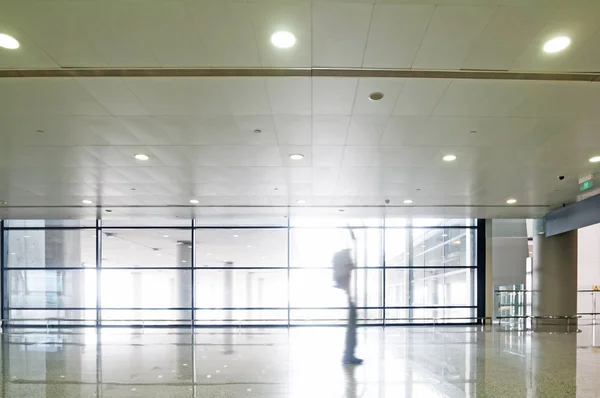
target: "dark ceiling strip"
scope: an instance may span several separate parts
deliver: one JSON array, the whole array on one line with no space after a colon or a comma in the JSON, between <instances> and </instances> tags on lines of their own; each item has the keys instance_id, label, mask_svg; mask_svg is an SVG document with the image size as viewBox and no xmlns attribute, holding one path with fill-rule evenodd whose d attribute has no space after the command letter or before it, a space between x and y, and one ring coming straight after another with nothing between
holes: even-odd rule
<instances>
[{"instance_id":1,"label":"dark ceiling strip","mask_svg":"<svg viewBox=\"0 0 600 398\"><path fill-rule=\"evenodd\" d=\"M388 69L321 68L103 68L63 68L61 69L0 69L0 78L4 78L77 77L81 78L88 77L334 77L365 78L412 78L435 79L469 79L508 80L558 81L600 82L600 73L582 73L526 72L487 70L456 70L452 71L440 70Z\"/></svg>"}]
</instances>

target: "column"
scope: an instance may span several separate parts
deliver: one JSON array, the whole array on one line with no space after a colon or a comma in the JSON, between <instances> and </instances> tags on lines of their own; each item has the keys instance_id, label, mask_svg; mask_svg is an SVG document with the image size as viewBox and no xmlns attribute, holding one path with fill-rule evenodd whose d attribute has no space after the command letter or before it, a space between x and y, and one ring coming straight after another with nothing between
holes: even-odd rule
<instances>
[{"instance_id":1,"label":"column","mask_svg":"<svg viewBox=\"0 0 600 398\"><path fill-rule=\"evenodd\" d=\"M231 309L233 305L233 262L228 261L223 264L228 268L224 270L224 285L223 290L224 298L223 302L225 307L228 308L224 312L224 323L231 325L233 322L233 312ZM224 334L224 354L233 354L233 336L231 332L227 331Z\"/></svg>"},{"instance_id":2,"label":"column","mask_svg":"<svg viewBox=\"0 0 600 398\"><path fill-rule=\"evenodd\" d=\"M190 275L192 264L192 243L189 241L178 241L176 249L176 263L178 267L186 267L190 268L190 271L178 270L175 271L175 280L174 285L175 293L175 306L181 308L188 308L193 307L191 285L191 273ZM191 319L191 310L182 310L177 313L176 318L179 320L184 320Z\"/></svg>"},{"instance_id":3,"label":"column","mask_svg":"<svg viewBox=\"0 0 600 398\"><path fill-rule=\"evenodd\" d=\"M532 316L574 316L577 312L577 230L550 237L539 234L533 238L532 307ZM562 325L567 324L566 320L546 319L538 319L538 325L558 324ZM572 325L576 322L571 320Z\"/></svg>"}]
</instances>

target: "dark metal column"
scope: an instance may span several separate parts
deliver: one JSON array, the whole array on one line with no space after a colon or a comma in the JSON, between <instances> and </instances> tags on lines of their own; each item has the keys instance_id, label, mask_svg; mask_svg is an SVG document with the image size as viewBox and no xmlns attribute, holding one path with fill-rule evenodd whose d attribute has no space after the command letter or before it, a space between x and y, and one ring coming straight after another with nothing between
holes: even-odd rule
<instances>
[{"instance_id":1,"label":"dark metal column","mask_svg":"<svg viewBox=\"0 0 600 398\"><path fill-rule=\"evenodd\" d=\"M476 282L477 302L477 317L480 319L476 320L478 324L485 324L484 318L486 313L486 219L477 219L476 238L476 248L477 254L476 258L477 276Z\"/></svg>"}]
</instances>

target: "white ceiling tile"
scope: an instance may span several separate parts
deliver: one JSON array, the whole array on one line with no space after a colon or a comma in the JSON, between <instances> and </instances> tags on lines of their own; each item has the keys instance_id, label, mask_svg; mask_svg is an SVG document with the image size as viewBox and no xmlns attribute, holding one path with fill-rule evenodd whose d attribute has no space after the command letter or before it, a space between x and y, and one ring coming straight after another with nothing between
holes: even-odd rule
<instances>
[{"instance_id":1,"label":"white ceiling tile","mask_svg":"<svg viewBox=\"0 0 600 398\"><path fill-rule=\"evenodd\" d=\"M346 142L350 121L350 116L326 115L313 115L313 145L344 145Z\"/></svg>"},{"instance_id":2,"label":"white ceiling tile","mask_svg":"<svg viewBox=\"0 0 600 398\"><path fill-rule=\"evenodd\" d=\"M354 145L371 146L378 145L387 125L389 117L385 116L369 116L362 115L358 116L353 116L351 120L346 145Z\"/></svg>"},{"instance_id":3,"label":"white ceiling tile","mask_svg":"<svg viewBox=\"0 0 600 398\"><path fill-rule=\"evenodd\" d=\"M342 166L347 167L362 167L371 166L376 152L377 152L377 146L346 146L344 150Z\"/></svg>"},{"instance_id":4,"label":"white ceiling tile","mask_svg":"<svg viewBox=\"0 0 600 398\"><path fill-rule=\"evenodd\" d=\"M266 115L271 113L270 103L266 88L265 80L261 78L228 78L226 79L221 79L222 88L231 113L235 115Z\"/></svg>"},{"instance_id":5,"label":"white ceiling tile","mask_svg":"<svg viewBox=\"0 0 600 398\"><path fill-rule=\"evenodd\" d=\"M195 26L195 30L202 43L209 63L214 67L255 67L261 65L256 41L252 25L252 20L250 16L251 8L248 4L240 2L217 2L191 1L186 4Z\"/></svg>"},{"instance_id":6,"label":"white ceiling tile","mask_svg":"<svg viewBox=\"0 0 600 398\"><path fill-rule=\"evenodd\" d=\"M273 118L276 130L278 141L280 145L311 145L312 135L312 120L310 115L274 115Z\"/></svg>"},{"instance_id":7,"label":"white ceiling tile","mask_svg":"<svg viewBox=\"0 0 600 398\"><path fill-rule=\"evenodd\" d=\"M312 106L313 114L320 115L350 115L352 111L358 83L358 79L352 78L330 78L316 77L312 79Z\"/></svg>"},{"instance_id":8,"label":"white ceiling tile","mask_svg":"<svg viewBox=\"0 0 600 398\"><path fill-rule=\"evenodd\" d=\"M539 82L517 81L471 80L454 80L450 85L437 105L433 113L436 116L479 116L494 117L510 115L519 104L536 90Z\"/></svg>"},{"instance_id":9,"label":"white ceiling tile","mask_svg":"<svg viewBox=\"0 0 600 398\"><path fill-rule=\"evenodd\" d=\"M370 68L411 68L422 40L435 9L435 5L426 5L406 4L400 5L378 4L374 10L364 60L363 67Z\"/></svg>"},{"instance_id":10,"label":"white ceiling tile","mask_svg":"<svg viewBox=\"0 0 600 398\"><path fill-rule=\"evenodd\" d=\"M409 145L410 142L436 142L427 131L428 118L424 117L404 116L395 116L390 118L389 122L381 139L381 145L390 145L394 146L399 145Z\"/></svg>"},{"instance_id":11,"label":"white ceiling tile","mask_svg":"<svg viewBox=\"0 0 600 398\"><path fill-rule=\"evenodd\" d=\"M171 136L161 127L161 117L147 116L123 116L118 118L139 141L149 145L172 145L176 143Z\"/></svg>"},{"instance_id":12,"label":"white ceiling tile","mask_svg":"<svg viewBox=\"0 0 600 398\"><path fill-rule=\"evenodd\" d=\"M499 7L496 11L478 39L474 44L471 52L462 65L462 68L469 69L510 70L517 60L551 16L553 8L539 7Z\"/></svg>"},{"instance_id":13,"label":"white ceiling tile","mask_svg":"<svg viewBox=\"0 0 600 398\"><path fill-rule=\"evenodd\" d=\"M8 51L3 49L0 53L0 68L6 69L21 68L55 68L59 66L42 48L24 32L12 24L11 17L7 14L0 15L0 26L2 26L2 33L12 36L19 41L20 47L17 51Z\"/></svg>"},{"instance_id":14,"label":"white ceiling tile","mask_svg":"<svg viewBox=\"0 0 600 398\"><path fill-rule=\"evenodd\" d=\"M405 79L387 78L360 78L354 104L353 115L390 115L395 106L400 93L405 82ZM369 95L375 92L380 92L384 94L384 98L378 101L373 101L369 99Z\"/></svg>"},{"instance_id":15,"label":"white ceiling tile","mask_svg":"<svg viewBox=\"0 0 600 398\"><path fill-rule=\"evenodd\" d=\"M267 67L307 67L311 65L311 17L310 12L311 4L306 2L291 3L271 2L269 3L250 3L248 6L254 28L254 35L257 45L262 66ZM296 43L292 48L284 49L277 48L271 44L271 35L278 31L290 31L296 38Z\"/></svg>"},{"instance_id":16,"label":"white ceiling tile","mask_svg":"<svg viewBox=\"0 0 600 398\"><path fill-rule=\"evenodd\" d=\"M74 80L69 78L23 79L4 78L0 80L0 91L2 95L0 99L0 115L29 115L33 113L39 115L107 115L108 113L97 101Z\"/></svg>"},{"instance_id":17,"label":"white ceiling tile","mask_svg":"<svg viewBox=\"0 0 600 398\"><path fill-rule=\"evenodd\" d=\"M474 44L488 23L496 8L489 6L437 6L414 62L412 68L423 69L459 69L471 51Z\"/></svg>"},{"instance_id":18,"label":"white ceiling tile","mask_svg":"<svg viewBox=\"0 0 600 398\"><path fill-rule=\"evenodd\" d=\"M217 79L191 78L157 78L149 79L127 78L123 80L148 111L155 115L220 115L229 113L228 103L223 92L221 80Z\"/></svg>"},{"instance_id":19,"label":"white ceiling tile","mask_svg":"<svg viewBox=\"0 0 600 398\"><path fill-rule=\"evenodd\" d=\"M266 78L267 89L271 103L271 110L273 114L307 115L311 115L311 83L310 79L302 78Z\"/></svg>"},{"instance_id":20,"label":"white ceiling tile","mask_svg":"<svg viewBox=\"0 0 600 398\"><path fill-rule=\"evenodd\" d=\"M339 67L361 67L363 63L363 58L373 10L373 5L356 3L315 3L312 7L313 53L312 66Z\"/></svg>"},{"instance_id":21,"label":"white ceiling tile","mask_svg":"<svg viewBox=\"0 0 600 398\"><path fill-rule=\"evenodd\" d=\"M344 153L344 146L314 146L312 150L313 162L313 167L340 167Z\"/></svg>"},{"instance_id":22,"label":"white ceiling tile","mask_svg":"<svg viewBox=\"0 0 600 398\"><path fill-rule=\"evenodd\" d=\"M240 135L240 142L242 142L254 145L276 145L278 141L274 122L272 117L269 113L268 115L261 115L235 116L235 122ZM258 129L260 133L254 131Z\"/></svg>"},{"instance_id":23,"label":"white ceiling tile","mask_svg":"<svg viewBox=\"0 0 600 398\"><path fill-rule=\"evenodd\" d=\"M207 117L185 116L166 116L157 118L156 122L160 125L161 129L178 145L234 145L242 143L247 143L251 140L257 138L253 135L248 133L244 134L239 133L234 117L228 116Z\"/></svg>"},{"instance_id":24,"label":"white ceiling tile","mask_svg":"<svg viewBox=\"0 0 600 398\"><path fill-rule=\"evenodd\" d=\"M451 80L445 79L406 79L405 83L397 101L393 113L395 115L405 115L426 116L431 114L435 108L450 84Z\"/></svg>"},{"instance_id":25,"label":"white ceiling tile","mask_svg":"<svg viewBox=\"0 0 600 398\"><path fill-rule=\"evenodd\" d=\"M80 78L76 81L90 94L109 112L113 115L148 115L149 113L143 106L139 100L119 78Z\"/></svg>"}]
</instances>

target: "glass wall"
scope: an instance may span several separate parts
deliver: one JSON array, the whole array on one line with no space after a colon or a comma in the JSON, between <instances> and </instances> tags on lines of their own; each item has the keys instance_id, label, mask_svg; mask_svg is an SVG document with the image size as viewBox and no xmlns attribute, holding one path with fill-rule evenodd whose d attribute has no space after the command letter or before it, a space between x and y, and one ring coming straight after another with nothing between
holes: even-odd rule
<instances>
[{"instance_id":1,"label":"glass wall","mask_svg":"<svg viewBox=\"0 0 600 398\"><path fill-rule=\"evenodd\" d=\"M350 248L357 264L351 288L361 324L454 323L474 323L477 310L477 230L475 220L413 219L351 220L351 230L339 219L300 217L285 217L285 225L229 222L224 226L189 220L137 224L124 222L54 221L2 221L3 318L16 324L85 325L204 326L344 324L347 316L347 298L344 292L333 287L331 261L335 252Z\"/></svg>"}]
</instances>

